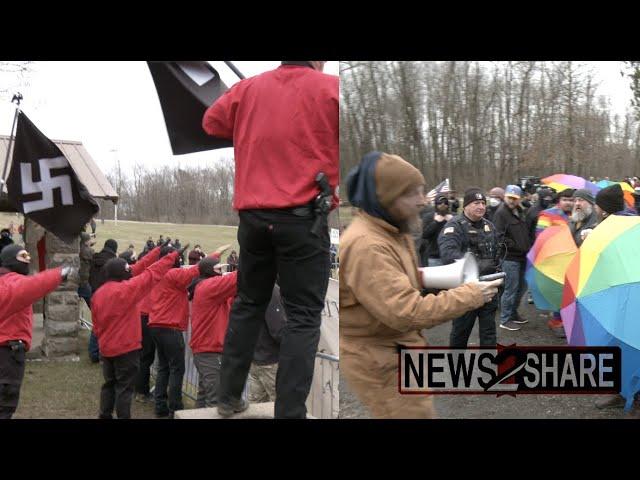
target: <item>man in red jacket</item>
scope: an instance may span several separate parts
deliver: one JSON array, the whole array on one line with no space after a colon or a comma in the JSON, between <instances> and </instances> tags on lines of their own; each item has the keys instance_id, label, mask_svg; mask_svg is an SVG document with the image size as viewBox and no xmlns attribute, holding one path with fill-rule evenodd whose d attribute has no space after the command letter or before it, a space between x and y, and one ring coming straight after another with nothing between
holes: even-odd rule
<instances>
[{"instance_id":1,"label":"man in red jacket","mask_svg":"<svg viewBox=\"0 0 640 480\"><path fill-rule=\"evenodd\" d=\"M103 373L105 381L101 390L99 419L111 419L115 407L119 419L131 417L130 410L134 389L134 383L139 367L140 352L142 347L142 336L140 319L137 304L147 288L152 287L162 280L163 276L178 259L178 252L174 251L138 275L132 277L131 267L124 259L118 258L109 260L104 267L107 281L100 288L92 298L92 310L93 328L97 338L103 362Z\"/></svg>"},{"instance_id":2,"label":"man in red jacket","mask_svg":"<svg viewBox=\"0 0 640 480\"><path fill-rule=\"evenodd\" d=\"M148 327L148 312L150 308L148 305L151 289L147 287L138 302L138 306L142 335L142 348L140 360L140 366L135 383L136 401L144 403L152 400L150 393L150 369L155 359L155 346ZM159 259L161 247L154 247L131 266L132 274L134 277L142 272Z\"/></svg>"},{"instance_id":3,"label":"man in red jacket","mask_svg":"<svg viewBox=\"0 0 640 480\"><path fill-rule=\"evenodd\" d=\"M0 419L10 419L18 406L21 384L24 376L25 362L25 354L31 347L33 324L32 303L56 289L61 282L72 271L69 267L46 270L32 276L28 276L31 257L22 245L9 245L3 249L0 255L0 312Z\"/></svg>"},{"instance_id":4,"label":"man in red jacket","mask_svg":"<svg viewBox=\"0 0 640 480\"><path fill-rule=\"evenodd\" d=\"M198 263L199 277L193 281L189 288L189 300L191 300L191 337L190 346L194 355L194 362L199 374L199 386L196 404L197 408L217 406L217 397L219 385L219 376L224 339L227 330L230 308L236 294L237 278L237 271L223 275L221 269L218 257L207 257Z\"/></svg>"},{"instance_id":5,"label":"man in red jacket","mask_svg":"<svg viewBox=\"0 0 640 480\"><path fill-rule=\"evenodd\" d=\"M172 418L175 411L183 409L182 394L182 386L185 369L184 357L185 353L185 346L183 334L188 328L189 310L187 288L199 274L198 268L194 266L184 268L180 268L180 260L176 257L175 263L151 293L149 301L150 307L148 327L156 347L158 358L158 367L154 394L155 404L155 413L158 418ZM162 248L160 255L162 257L175 249L170 245ZM219 259L221 253L230 246L226 245L220 248L213 254Z\"/></svg>"},{"instance_id":6,"label":"man in red jacket","mask_svg":"<svg viewBox=\"0 0 640 480\"><path fill-rule=\"evenodd\" d=\"M233 140L235 156L234 208L239 211L238 239L242 253L238 268L238 296L232 307L222 362L218 413L228 417L249 407L241 398L256 344L277 274L289 319L282 340L275 409L275 418L304 418L306 414L305 402L310 390L330 269L329 237L326 213L322 213L320 190L315 178L322 172L326 175L333 198L333 207L337 206L336 188L339 174L339 77L321 73L325 62L316 61L284 62L276 69L239 82L222 95L206 112L203 119L203 129L212 136Z\"/></svg>"}]
</instances>

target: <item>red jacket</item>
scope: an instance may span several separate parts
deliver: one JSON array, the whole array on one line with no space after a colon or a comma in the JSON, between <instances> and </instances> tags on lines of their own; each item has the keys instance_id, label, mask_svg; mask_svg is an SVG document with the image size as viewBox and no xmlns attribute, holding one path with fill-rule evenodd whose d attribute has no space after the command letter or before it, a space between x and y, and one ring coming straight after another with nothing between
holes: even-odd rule
<instances>
[{"instance_id":1,"label":"red jacket","mask_svg":"<svg viewBox=\"0 0 640 480\"><path fill-rule=\"evenodd\" d=\"M227 275L214 277L204 280L196 286L191 308L191 337L190 346L194 354L208 352L222 353L225 335L227 330L230 310L237 291L237 272L235 271Z\"/></svg>"},{"instance_id":2,"label":"red jacket","mask_svg":"<svg viewBox=\"0 0 640 480\"><path fill-rule=\"evenodd\" d=\"M305 66L284 65L276 69L237 83L208 108L203 119L203 128L209 135L233 140L235 155L235 181L233 205L236 210L251 209L286 208L308 204L319 192L314 180L317 172L324 171L334 192L339 180L339 77L325 74ZM337 195L334 195L334 208L337 204Z\"/></svg>"},{"instance_id":3,"label":"red jacket","mask_svg":"<svg viewBox=\"0 0 640 480\"><path fill-rule=\"evenodd\" d=\"M140 295L163 279L164 274L173 266L179 253L173 252L155 263L142 273L129 280L119 282L113 281L106 282L92 297L91 306L93 325L93 331L97 338L101 354L105 357L115 357L142 348L142 335L140 318L137 306Z\"/></svg>"},{"instance_id":4,"label":"red jacket","mask_svg":"<svg viewBox=\"0 0 640 480\"><path fill-rule=\"evenodd\" d=\"M192 266L185 268L173 268L167 272L161 282L152 291L148 297L150 306L148 327L157 327L170 328L182 331L186 331L188 326L189 310L187 288L190 284L199 274L199 270L197 266Z\"/></svg>"},{"instance_id":5,"label":"red jacket","mask_svg":"<svg viewBox=\"0 0 640 480\"><path fill-rule=\"evenodd\" d=\"M135 263L135 264L131 266L132 275L134 276L138 275L159 259L161 247L157 246ZM139 316L143 314L148 314L150 308L149 304L149 300L151 289L148 289L141 294L138 304Z\"/></svg>"},{"instance_id":6,"label":"red jacket","mask_svg":"<svg viewBox=\"0 0 640 480\"><path fill-rule=\"evenodd\" d=\"M27 276L11 272L0 275L0 345L4 344L9 341L20 340L24 341L27 352L31 346L33 326L33 317L32 304L57 288L61 282L61 268L56 268L43 271L34 275Z\"/></svg>"}]
</instances>

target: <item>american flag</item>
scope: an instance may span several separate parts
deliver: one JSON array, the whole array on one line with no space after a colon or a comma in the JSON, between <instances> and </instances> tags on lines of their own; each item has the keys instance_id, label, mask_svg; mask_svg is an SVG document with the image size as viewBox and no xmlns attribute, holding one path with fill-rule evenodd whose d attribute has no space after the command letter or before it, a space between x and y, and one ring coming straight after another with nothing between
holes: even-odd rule
<instances>
[{"instance_id":1,"label":"american flag","mask_svg":"<svg viewBox=\"0 0 640 480\"><path fill-rule=\"evenodd\" d=\"M429 201L433 202L435 198L438 193L446 193L450 192L450 186L449 179L447 178L430 191L426 195L429 200Z\"/></svg>"}]
</instances>

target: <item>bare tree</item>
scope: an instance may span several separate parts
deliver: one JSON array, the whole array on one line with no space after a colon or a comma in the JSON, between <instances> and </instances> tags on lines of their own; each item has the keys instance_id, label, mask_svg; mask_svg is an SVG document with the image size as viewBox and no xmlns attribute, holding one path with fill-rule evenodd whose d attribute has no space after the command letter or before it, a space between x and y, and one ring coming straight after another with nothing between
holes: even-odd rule
<instances>
[{"instance_id":1,"label":"bare tree","mask_svg":"<svg viewBox=\"0 0 640 480\"><path fill-rule=\"evenodd\" d=\"M341 62L341 170L343 182L348 171L369 151L375 149L399 154L422 171L430 184L434 185L448 176L458 192L475 183L485 188L517 182L519 176L569 173L585 176L607 176L620 179L638 169L640 139L639 118L629 115L615 119L606 100L595 96L597 85L587 65L577 62Z\"/></svg>"}]
</instances>

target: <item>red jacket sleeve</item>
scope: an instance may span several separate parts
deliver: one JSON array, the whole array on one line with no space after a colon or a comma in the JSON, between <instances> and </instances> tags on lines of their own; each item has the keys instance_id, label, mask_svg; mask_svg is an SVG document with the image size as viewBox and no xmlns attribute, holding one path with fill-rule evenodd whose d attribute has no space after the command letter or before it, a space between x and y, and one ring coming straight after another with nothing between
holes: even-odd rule
<instances>
[{"instance_id":1,"label":"red jacket sleeve","mask_svg":"<svg viewBox=\"0 0 640 480\"><path fill-rule=\"evenodd\" d=\"M142 273L146 269L158 260L160 255L160 247L155 247L140 260L135 263L131 268L132 274L134 277Z\"/></svg>"},{"instance_id":2,"label":"red jacket sleeve","mask_svg":"<svg viewBox=\"0 0 640 480\"><path fill-rule=\"evenodd\" d=\"M178 290L182 290L187 288L193 279L199 276L199 271L198 267L194 265L186 268L175 268L168 272L165 276L168 282L169 282Z\"/></svg>"},{"instance_id":3,"label":"red jacket sleeve","mask_svg":"<svg viewBox=\"0 0 640 480\"><path fill-rule=\"evenodd\" d=\"M9 284L4 284L0 279L0 316L6 317L22 310L54 290L59 286L62 280L61 275L61 268L55 268L46 270L37 274L28 276L22 276Z\"/></svg>"},{"instance_id":4,"label":"red jacket sleeve","mask_svg":"<svg viewBox=\"0 0 640 480\"><path fill-rule=\"evenodd\" d=\"M232 140L235 122L236 112L239 104L240 92L244 82L242 81L235 84L207 109L203 118L202 127L207 134L220 138L228 139Z\"/></svg>"},{"instance_id":5,"label":"red jacket sleeve","mask_svg":"<svg viewBox=\"0 0 640 480\"><path fill-rule=\"evenodd\" d=\"M141 274L121 283L130 288L131 297L134 301L134 303L138 303L139 301L150 288L156 285L173 266L178 256L178 252L174 251L164 257L158 261L154 263Z\"/></svg>"},{"instance_id":6,"label":"red jacket sleeve","mask_svg":"<svg viewBox=\"0 0 640 480\"><path fill-rule=\"evenodd\" d=\"M212 281L202 285L204 288L203 290L201 286L198 290L198 295L204 295L207 299L215 304L227 302L231 296L231 298L235 297L237 290L237 270L227 275L224 275L220 277L216 277L217 281Z\"/></svg>"}]
</instances>

